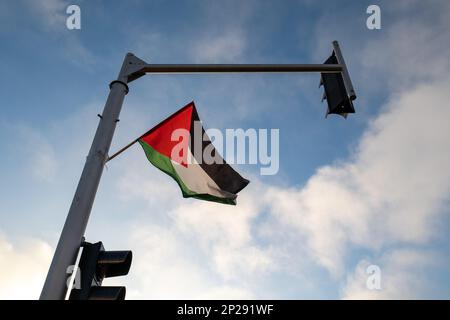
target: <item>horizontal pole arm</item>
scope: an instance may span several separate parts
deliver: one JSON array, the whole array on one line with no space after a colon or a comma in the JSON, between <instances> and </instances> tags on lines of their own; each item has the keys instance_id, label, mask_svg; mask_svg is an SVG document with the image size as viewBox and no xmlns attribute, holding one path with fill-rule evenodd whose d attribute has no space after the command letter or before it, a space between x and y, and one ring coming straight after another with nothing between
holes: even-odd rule
<instances>
[{"instance_id":1,"label":"horizontal pole arm","mask_svg":"<svg viewBox=\"0 0 450 320\"><path fill-rule=\"evenodd\" d=\"M147 64L137 72L142 73L166 74L171 73L187 74L198 73L276 73L285 73L308 72L333 73L341 72L343 70L342 65L338 64L259 64Z\"/></svg>"}]
</instances>

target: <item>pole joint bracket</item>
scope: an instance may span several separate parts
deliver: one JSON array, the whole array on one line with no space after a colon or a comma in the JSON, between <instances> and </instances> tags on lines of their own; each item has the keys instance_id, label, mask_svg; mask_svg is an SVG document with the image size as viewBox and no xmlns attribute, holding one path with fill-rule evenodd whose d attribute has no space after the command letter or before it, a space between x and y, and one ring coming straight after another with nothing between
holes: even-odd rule
<instances>
[{"instance_id":1,"label":"pole joint bracket","mask_svg":"<svg viewBox=\"0 0 450 320\"><path fill-rule=\"evenodd\" d=\"M111 89L113 84L118 83L122 84L123 86L124 84L125 90L125 94L128 94L129 90L129 89L128 85L124 82L119 80L115 80L113 81L109 84L109 88Z\"/></svg>"}]
</instances>

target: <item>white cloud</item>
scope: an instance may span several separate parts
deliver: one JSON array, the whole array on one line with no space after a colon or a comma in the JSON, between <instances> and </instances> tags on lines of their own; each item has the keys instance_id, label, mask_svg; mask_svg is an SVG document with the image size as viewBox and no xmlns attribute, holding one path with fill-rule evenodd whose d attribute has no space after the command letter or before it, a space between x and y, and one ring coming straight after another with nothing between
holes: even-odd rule
<instances>
[{"instance_id":1,"label":"white cloud","mask_svg":"<svg viewBox=\"0 0 450 320\"><path fill-rule=\"evenodd\" d=\"M437 229L436 222L446 211L444 206L450 198L450 170L443 169L450 160L450 128L447 124L450 114L445 102L450 99L450 94L445 90L450 84L449 80L419 87L415 90L394 97L379 117L373 121L361 140L356 153L346 162L321 168L308 182L304 188L277 191L272 192L275 212L285 221L307 235L308 241L313 257L336 276L343 275L346 252L354 246L361 246L375 250L400 242L417 244L430 242Z\"/></svg>"},{"instance_id":2,"label":"white cloud","mask_svg":"<svg viewBox=\"0 0 450 320\"><path fill-rule=\"evenodd\" d=\"M380 259L380 279L381 289L367 289L366 283L369 276L366 268L372 264L369 260L365 259L359 262L354 272L348 276L345 285L342 290L341 294L344 299L421 299L429 297L432 286L428 283L427 278L439 258L435 252L427 252L422 250L401 249L385 253Z\"/></svg>"},{"instance_id":3,"label":"white cloud","mask_svg":"<svg viewBox=\"0 0 450 320\"><path fill-rule=\"evenodd\" d=\"M220 63L235 62L244 52L246 44L246 40L241 31L237 30L228 30L218 33L210 34L202 38L193 45L192 50L192 55L197 63Z\"/></svg>"},{"instance_id":4,"label":"white cloud","mask_svg":"<svg viewBox=\"0 0 450 320\"><path fill-rule=\"evenodd\" d=\"M446 213L446 204L450 197L450 171L444 168L450 161L450 128L447 124L450 114L445 102L450 100L449 80L442 80L394 95L377 118L372 121L351 156L345 161L319 168L304 187L288 188L262 184L254 177L250 186L241 193L236 207L191 200L181 199L177 185L162 173L154 170L149 177L139 169L147 164L141 153L142 164L130 165L119 185L122 195L128 191L132 197L124 200L146 199L149 210L160 212L168 217L168 222L139 220L136 233L146 235L131 239L137 254L144 253L145 259L135 262L133 272L141 275L129 285L143 289L133 297L185 297L198 297L200 291L207 292L234 283L242 284L230 291L242 290L254 297L267 296L258 290L261 278L274 276L278 270L289 270L294 276L301 276L306 270L297 257L315 262L328 270L338 280L346 277L347 258L354 248L363 248L375 253L404 244L411 246L429 244L440 231L439 222ZM395 261L400 252L390 256L385 268L390 275L386 280L385 297L397 297L407 290L395 291L397 281L404 287L417 286L409 281L414 275L416 261L403 254ZM359 296L355 288L361 278L357 267L357 273L344 291L345 297ZM285 254L296 243L296 254ZM278 241L280 234L285 236L285 243ZM394 271L390 271L389 265L395 262ZM426 255L416 259L428 259ZM149 288L139 283L148 283Z\"/></svg>"},{"instance_id":5,"label":"white cloud","mask_svg":"<svg viewBox=\"0 0 450 320\"><path fill-rule=\"evenodd\" d=\"M137 154L128 154L127 163L138 162L135 156L143 161L139 164L127 166L124 171L123 179L119 180L118 185L121 194L128 194L120 199L124 201L134 202L139 199L145 200L147 214L139 217L132 229L132 235L129 239L129 244L133 249L136 258L133 263L132 275L127 281L127 286L136 289L130 293L130 298L189 298L193 299L212 298L251 298L259 295L252 286L257 276L274 270L276 264L271 251L258 245L254 240L251 231L253 221L259 214L261 205L254 201L257 196L252 189L245 197L239 198L239 206L230 206L189 199L183 199L175 182L158 170L139 170L150 166L140 150ZM148 212L153 212L149 217Z\"/></svg>"},{"instance_id":6,"label":"white cloud","mask_svg":"<svg viewBox=\"0 0 450 320\"><path fill-rule=\"evenodd\" d=\"M21 165L21 170L28 173L35 179L40 182L53 182L60 179L61 175L72 172L76 169L80 167L80 160L87 154L98 120L97 113L101 112L101 104L94 102L81 107L75 112L62 119L58 119L54 122L48 123L39 127L21 123L2 123L1 126L5 133L5 137L14 137L14 143L11 147L13 154ZM61 143L60 137L65 136L70 137L70 148L65 147L68 145ZM77 171L74 176L78 175Z\"/></svg>"},{"instance_id":7,"label":"white cloud","mask_svg":"<svg viewBox=\"0 0 450 320\"><path fill-rule=\"evenodd\" d=\"M57 176L60 165L54 148L52 145L40 131L24 125L19 125L19 126L12 128L13 134L12 135L16 137L18 143L17 147L22 155L22 160L26 163L25 166L32 176L39 181L50 182L54 181L55 177Z\"/></svg>"},{"instance_id":8,"label":"white cloud","mask_svg":"<svg viewBox=\"0 0 450 320\"><path fill-rule=\"evenodd\" d=\"M129 242L136 255L128 288L135 288L130 297L160 298L169 297L200 297L202 292L220 292L220 298L241 291L244 296L276 298L281 292L272 291L272 297L259 289L270 279L274 279L280 270L292 277L304 277L311 262L326 268L338 283L348 276L348 258L355 248L361 248L380 255L401 245L415 246L432 243L440 229L439 222L446 213L446 204L450 197L450 171L445 169L450 160L450 128L447 124L450 114L445 102L450 100L449 79L441 79L394 95L382 109L381 114L371 122L350 157L346 160L322 167L301 187L285 187L263 184L254 176L252 182L240 195L236 207L192 200L182 199L176 183L157 170L148 168L149 164L139 148L126 155L126 166L116 165L123 168L118 181L120 200L129 203L143 199L150 217L138 216ZM399 253L390 255L384 268L391 275L386 278L386 288L395 288L398 281L404 287L414 286L420 291L419 284L409 283L414 276L416 262L405 258L391 271L389 266ZM354 287L361 288L359 267L343 293L346 298L360 295ZM401 297L403 290L385 289L384 297Z\"/></svg>"},{"instance_id":9,"label":"white cloud","mask_svg":"<svg viewBox=\"0 0 450 320\"><path fill-rule=\"evenodd\" d=\"M323 167L302 188L286 188L261 184L253 177L251 185L241 193L237 207L183 199L175 183L159 171L151 169L140 149L128 155L119 182L121 201L145 200L150 218L138 221L129 239L130 246L136 254L128 281L129 298L226 298L277 297L258 290L263 283L260 278L273 278L277 271L288 269L294 277L306 272L297 256L314 261L328 270L339 280L346 276L346 259L354 247L361 247L378 252L400 243L411 245L429 243L438 232L440 219L445 212L444 204L448 201L450 174L445 165L450 162L450 130L446 123L450 112L444 103L450 96L445 90L450 84L449 80L422 86L395 96L368 128L353 156L347 161ZM413 282L416 260L404 259L390 268L392 256L383 268L386 276L383 297L402 297L411 285L417 293L420 289L420 283ZM359 265L343 291L344 297L378 297L360 287L366 280ZM156 214L167 216L169 221L154 219ZM294 242L298 251L285 254ZM285 234L285 243L278 241L277 236ZM47 270L42 267L40 276L42 281ZM12 260L21 260L14 254ZM117 279L117 283L123 283L124 279ZM422 113L425 104L428 112Z\"/></svg>"},{"instance_id":10,"label":"white cloud","mask_svg":"<svg viewBox=\"0 0 450 320\"><path fill-rule=\"evenodd\" d=\"M218 298L228 299L235 298L251 298L252 294L241 286L224 284L214 279L204 263L208 260L200 261L192 256L193 251L191 245L183 240L183 236L169 228L148 224L136 229L131 239L134 253L132 272L126 279L128 288L127 299L195 299ZM105 285L117 283L123 285L124 279L108 280L104 281Z\"/></svg>"},{"instance_id":11,"label":"white cloud","mask_svg":"<svg viewBox=\"0 0 450 320\"><path fill-rule=\"evenodd\" d=\"M65 28L65 22L67 17L66 13L66 9L69 4L67 1L63 0L29 1L24 2L28 7L34 11L35 15L49 30L60 29Z\"/></svg>"},{"instance_id":12,"label":"white cloud","mask_svg":"<svg viewBox=\"0 0 450 320\"><path fill-rule=\"evenodd\" d=\"M417 245L429 244L440 234L442 217L448 213L450 170L450 128L447 123L450 118L450 111L448 107L450 80L441 76L448 71L448 66L440 57L431 62L428 57L438 50L444 37L433 43L434 48L420 49L418 55L408 55L409 50L414 49L415 38L404 38L404 26L392 27L392 34L386 40L367 46L381 54L368 61L362 72L371 75L370 70L398 78L405 76L408 90L398 91L399 85L392 85L386 93L396 92L369 126L352 155L346 160L319 168L303 187L283 187L260 184L255 177L251 185L240 194L238 207L231 207L181 198L179 190L173 181L157 170L143 169L149 166L141 150L128 153L125 166L110 164L115 169L122 166L126 170L118 170L118 193L113 195L114 201L131 202L143 199L142 211L148 211L148 219L138 215L128 241L135 254L131 274L125 279L113 280L121 284L128 282L128 298L218 298L259 297L276 298L280 291L260 291L265 279L276 280L278 270L289 271L289 276L297 277L308 272L303 263L310 260L325 268L339 281L348 278L342 293L345 298L364 297L410 297L409 293L419 293L424 287L422 282L417 282L417 274L430 258L428 253L416 249ZM354 249L364 249L380 257L382 271L385 276L382 293L365 292L366 277L364 266L371 261L364 259L348 276L347 259ZM210 45L211 51L203 50L210 61L236 59L246 47L234 39L243 35L238 32L233 35L224 32L224 39L217 39L216 48L226 47L231 43L232 52L224 53ZM424 42L430 34L413 26ZM427 80L428 84L416 84L418 79ZM208 47L210 42L206 41L197 48ZM405 245L413 249L405 250L397 248ZM417 64L419 72L411 71ZM41 281L47 270L42 269ZM14 255L12 260L20 260Z\"/></svg>"},{"instance_id":13,"label":"white cloud","mask_svg":"<svg viewBox=\"0 0 450 320\"><path fill-rule=\"evenodd\" d=\"M409 11L407 7L398 7L389 8L401 14L401 18L395 20L392 25L386 25L387 30L383 33L384 37L379 41L369 41L358 57L362 67L365 71L363 80L373 83L379 82L377 87L387 85L391 88L404 88L423 81L430 81L444 75L450 68L450 63L447 58L450 54L450 48L448 44L450 40L450 34L446 31L450 26L448 15L450 8L448 1L435 1L432 5L423 3L415 7L414 11ZM389 70L388 77L385 71ZM427 17L433 18L432 22Z\"/></svg>"},{"instance_id":14,"label":"white cloud","mask_svg":"<svg viewBox=\"0 0 450 320\"><path fill-rule=\"evenodd\" d=\"M146 57L154 62L165 63L175 59L174 63L180 63L180 59L195 63L236 63L244 55L248 45L248 39L245 26L255 14L257 3L253 1L233 1L217 3L210 1L206 1L198 9L195 15L195 21L191 21L184 27L176 32L163 32L154 28L150 29L137 25L131 35L136 53L142 57Z\"/></svg>"},{"instance_id":15,"label":"white cloud","mask_svg":"<svg viewBox=\"0 0 450 320\"><path fill-rule=\"evenodd\" d=\"M21 241L19 245L14 245L4 237L0 235L0 300L5 299L37 299L40 294L50 262L53 249L46 243L38 239L28 239Z\"/></svg>"},{"instance_id":16,"label":"white cloud","mask_svg":"<svg viewBox=\"0 0 450 320\"><path fill-rule=\"evenodd\" d=\"M69 30L66 25L66 21L69 16L65 11L70 4L67 0L54 0L38 1L24 0L23 3L28 10L33 21L36 21L36 30L41 29L48 33L51 39L58 42L57 48L63 57L72 63L79 66L85 66L92 67L96 61L95 57L91 51L84 45L79 36L79 34L83 29L83 5L81 8L81 30Z\"/></svg>"},{"instance_id":17,"label":"white cloud","mask_svg":"<svg viewBox=\"0 0 450 320\"><path fill-rule=\"evenodd\" d=\"M169 214L172 218L178 230L183 234L188 235L195 240L198 246L204 250L210 259L210 263L217 274L225 280L232 280L248 278L256 274L262 274L276 269L277 264L271 252L256 242L254 237L252 228L256 228L256 220L260 215L264 205L264 201L256 201L262 189L253 187L246 190L246 196L239 197L237 206L224 206L219 204L204 202L194 202L188 205L181 205Z\"/></svg>"}]
</instances>

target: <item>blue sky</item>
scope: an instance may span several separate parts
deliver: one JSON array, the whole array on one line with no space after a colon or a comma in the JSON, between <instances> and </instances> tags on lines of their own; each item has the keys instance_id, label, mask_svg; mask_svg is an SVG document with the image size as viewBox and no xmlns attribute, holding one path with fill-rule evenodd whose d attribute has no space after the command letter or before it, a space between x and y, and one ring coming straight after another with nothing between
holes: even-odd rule
<instances>
[{"instance_id":1,"label":"blue sky","mask_svg":"<svg viewBox=\"0 0 450 320\"><path fill-rule=\"evenodd\" d=\"M108 83L116 77L125 53L131 52L150 63L321 63L331 54L331 40L339 39L357 92L356 113L345 120L334 115L325 120L318 74L278 75L151 75L131 83L111 149L115 151L193 99L206 128L280 128L280 172L273 176L260 176L258 165L241 165L236 168L253 182L240 194L238 207L228 207L182 198L176 184L150 165L137 145L110 163L104 172L86 235L89 241L103 241L107 249L133 249L135 257L129 277L107 282L127 285L129 298L434 298L449 298L448 256L450 131L447 89L450 51L447 16L450 8L445 0L426 4L413 0L377 1L382 11L382 30L368 30L366 8L372 1L141 1L76 1L50 0L39 3L32 1L0 1L1 85L3 96L0 123L1 174L0 187L0 298L37 298L68 209L108 91ZM382 290L366 289L366 267L371 264L379 265L382 272ZM81 7L81 30L67 30L65 10L70 3Z\"/></svg>"}]
</instances>

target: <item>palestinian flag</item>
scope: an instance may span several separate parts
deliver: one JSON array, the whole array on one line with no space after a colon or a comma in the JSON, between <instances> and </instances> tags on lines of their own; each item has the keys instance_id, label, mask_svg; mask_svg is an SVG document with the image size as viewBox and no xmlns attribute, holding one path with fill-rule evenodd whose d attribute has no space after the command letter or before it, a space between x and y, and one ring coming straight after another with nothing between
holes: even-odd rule
<instances>
[{"instance_id":1,"label":"palestinian flag","mask_svg":"<svg viewBox=\"0 0 450 320\"><path fill-rule=\"evenodd\" d=\"M160 123L142 136L138 140L144 150L149 161L155 166L172 177L178 184L185 198L190 197L205 200L235 205L238 192L244 188L249 182L233 169L216 151L200 122L194 103L193 101ZM213 156L215 161L203 158L205 154Z\"/></svg>"}]
</instances>

